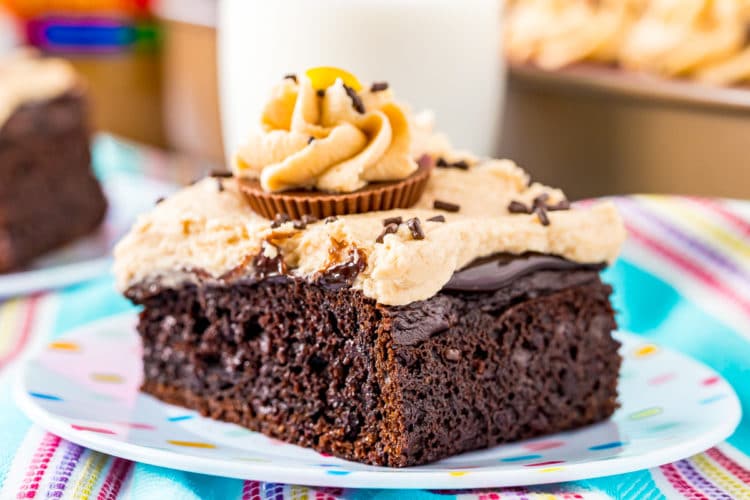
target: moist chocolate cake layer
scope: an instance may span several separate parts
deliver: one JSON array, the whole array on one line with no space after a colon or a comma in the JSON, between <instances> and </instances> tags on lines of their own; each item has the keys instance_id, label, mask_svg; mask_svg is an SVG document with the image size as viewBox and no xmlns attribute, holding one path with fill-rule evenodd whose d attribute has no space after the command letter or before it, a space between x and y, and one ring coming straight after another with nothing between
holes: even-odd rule
<instances>
[{"instance_id":1,"label":"moist chocolate cake layer","mask_svg":"<svg viewBox=\"0 0 750 500\"><path fill-rule=\"evenodd\" d=\"M138 328L143 340L144 390L163 400L192 408L210 417L237 423L264 434L346 459L396 468L425 463L458 453L589 424L611 416L616 407L616 387L620 358L610 332L616 327L609 299L611 288L601 282L596 271L584 269L535 270L491 291L473 292L446 290L427 300L398 307L383 306L350 288L323 286L279 276L260 281L250 280L219 284L187 285L178 289L160 289L156 284L130 288L128 297L145 306Z\"/></svg>"},{"instance_id":2,"label":"moist chocolate cake layer","mask_svg":"<svg viewBox=\"0 0 750 500\"><path fill-rule=\"evenodd\" d=\"M89 135L86 118L85 101L82 95L75 91L51 100L24 105L16 110L0 129L0 176L4 180L0 185L0 272L21 266L41 254L91 232L100 224L106 211L106 200L90 168Z\"/></svg>"}]
</instances>

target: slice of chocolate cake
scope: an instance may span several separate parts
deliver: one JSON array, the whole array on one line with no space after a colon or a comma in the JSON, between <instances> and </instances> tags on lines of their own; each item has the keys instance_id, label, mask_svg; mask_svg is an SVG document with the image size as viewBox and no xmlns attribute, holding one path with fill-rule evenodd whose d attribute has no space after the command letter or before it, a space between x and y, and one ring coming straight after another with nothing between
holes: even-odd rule
<instances>
[{"instance_id":1,"label":"slice of chocolate cake","mask_svg":"<svg viewBox=\"0 0 750 500\"><path fill-rule=\"evenodd\" d=\"M21 267L40 255L93 231L101 222L106 211L106 200L91 170L85 96L72 68L62 61L41 59L27 54L20 54L5 60L0 60L0 177L3 181L0 185L0 272Z\"/></svg>"},{"instance_id":2,"label":"slice of chocolate cake","mask_svg":"<svg viewBox=\"0 0 750 500\"><path fill-rule=\"evenodd\" d=\"M600 280L599 271L615 259L625 235L619 214L610 202L572 210L561 191L530 182L526 174L511 162L445 156L433 172L420 199L412 208L336 216L319 220L309 215L294 221L282 213L270 221L254 212L242 179L208 178L174 195L141 218L114 252L118 288L142 309L138 328L143 344L143 390L163 400L293 443L350 460L393 467L422 464L466 451L586 425L609 417L617 406L618 344L610 334L616 326L609 298L612 289ZM314 144L333 137L340 120L296 123L282 112L296 113L295 100L318 98L323 117L336 111L358 128L390 98L349 89L345 91L301 89L311 81L287 79L273 96L287 104L276 110L271 102L265 113L280 125L268 125L269 139L252 139L259 148L277 142L279 150L246 154L235 174L259 173L262 185L268 169L293 187L315 188L320 177L351 170L360 177L346 177L357 185L379 161L365 143L365 161L351 146L352 157L321 166ZM290 161L310 166L303 174L288 170L282 152L291 146ZM292 147L298 127L321 136ZM331 195L331 205L348 201L345 192ZM263 167L264 154L273 164Z\"/></svg>"}]
</instances>

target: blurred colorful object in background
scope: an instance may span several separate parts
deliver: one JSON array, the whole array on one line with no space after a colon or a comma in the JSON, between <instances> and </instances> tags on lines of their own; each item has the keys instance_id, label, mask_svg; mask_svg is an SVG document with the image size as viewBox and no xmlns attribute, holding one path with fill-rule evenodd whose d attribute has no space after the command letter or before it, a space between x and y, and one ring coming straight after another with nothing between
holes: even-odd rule
<instances>
[{"instance_id":1,"label":"blurred colorful object in background","mask_svg":"<svg viewBox=\"0 0 750 500\"><path fill-rule=\"evenodd\" d=\"M19 44L21 36L20 30L14 18L3 6L0 2L0 58L5 53L11 50L15 46Z\"/></svg>"},{"instance_id":2,"label":"blurred colorful object in background","mask_svg":"<svg viewBox=\"0 0 750 500\"><path fill-rule=\"evenodd\" d=\"M48 52L65 53L104 53L135 49L153 50L158 40L158 33L150 13L152 0L0 0L0 5L3 5L17 16L24 27L26 42Z\"/></svg>"}]
</instances>

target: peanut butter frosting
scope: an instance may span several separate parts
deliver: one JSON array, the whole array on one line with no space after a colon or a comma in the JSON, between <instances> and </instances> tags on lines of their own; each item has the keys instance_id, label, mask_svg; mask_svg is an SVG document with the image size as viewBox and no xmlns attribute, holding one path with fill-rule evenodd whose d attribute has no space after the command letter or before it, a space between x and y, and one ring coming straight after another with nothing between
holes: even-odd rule
<instances>
[{"instance_id":1,"label":"peanut butter frosting","mask_svg":"<svg viewBox=\"0 0 750 500\"><path fill-rule=\"evenodd\" d=\"M274 88L262 114L260 130L253 132L234 158L233 171L239 177L259 179L263 189L272 192L311 188L334 193L347 193L355 191L372 182L393 181L407 178L418 168L411 153L412 133L407 112L396 102L390 89L376 84L369 88L359 91L338 77L332 85L321 88L306 75L289 75Z\"/></svg>"},{"instance_id":2,"label":"peanut butter frosting","mask_svg":"<svg viewBox=\"0 0 750 500\"><path fill-rule=\"evenodd\" d=\"M17 108L29 102L40 101L53 98L63 94L72 88L77 84L77 76L71 65L63 60L52 58L41 58L32 51L28 50L20 50L0 59L0 127L14 113Z\"/></svg>"},{"instance_id":3,"label":"peanut butter frosting","mask_svg":"<svg viewBox=\"0 0 750 500\"><path fill-rule=\"evenodd\" d=\"M161 286L178 286L186 282L223 282L255 276L253 258L259 255L282 259L289 275L310 280L354 255L361 255L365 264L351 285L367 296L385 305L401 305L429 298L439 292L455 272L478 258L501 252L516 254L535 252L556 255L578 263L613 262L625 238L625 229L613 203L603 202L590 207L546 212L543 217L536 213L510 213L510 205L530 207L541 198L551 206L564 201L563 192L536 183L530 184L526 173L509 160L490 160L465 168L439 168L434 172L418 205L409 209L341 216L334 220L310 222L303 228L291 221L275 224L253 212L232 179L207 178L181 191L157 205L152 212L141 216L130 232L115 248L115 271L118 287L122 292L135 285L155 283ZM384 232L384 218L419 219L419 231L407 224L392 226L393 232ZM447 206L451 210L439 210L434 206Z\"/></svg>"}]
</instances>

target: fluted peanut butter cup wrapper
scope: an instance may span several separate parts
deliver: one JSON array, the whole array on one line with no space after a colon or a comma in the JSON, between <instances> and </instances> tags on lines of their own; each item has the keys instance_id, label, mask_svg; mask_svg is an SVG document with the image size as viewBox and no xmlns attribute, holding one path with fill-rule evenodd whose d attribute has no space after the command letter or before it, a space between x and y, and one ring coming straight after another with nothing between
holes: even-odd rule
<instances>
[{"instance_id":1,"label":"fluted peanut butter cup wrapper","mask_svg":"<svg viewBox=\"0 0 750 500\"><path fill-rule=\"evenodd\" d=\"M237 178L237 184L246 197L251 208L259 214L271 220L278 214L285 214L294 219L298 219L304 215L310 215L320 218L412 207L416 204L423 194L433 168L433 161L426 156L419 161L419 168L408 178L398 181L371 184L359 190L349 193L328 193L317 191L302 191L270 192L264 191L257 180Z\"/></svg>"}]
</instances>

